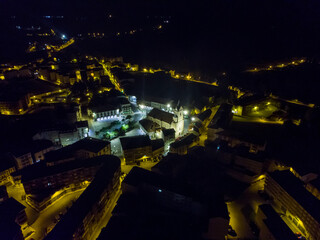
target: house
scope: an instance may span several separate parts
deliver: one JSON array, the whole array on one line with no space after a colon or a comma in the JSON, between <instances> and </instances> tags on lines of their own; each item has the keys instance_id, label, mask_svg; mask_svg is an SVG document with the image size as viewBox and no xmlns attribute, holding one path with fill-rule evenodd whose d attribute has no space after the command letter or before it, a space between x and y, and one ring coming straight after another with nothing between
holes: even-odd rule
<instances>
[{"instance_id":1,"label":"house","mask_svg":"<svg viewBox=\"0 0 320 240\"><path fill-rule=\"evenodd\" d=\"M121 136L120 141L126 164L135 164L136 162L153 159L152 158L152 150L151 141L149 137L150 136L144 135L142 136L122 137Z\"/></svg>"},{"instance_id":2,"label":"house","mask_svg":"<svg viewBox=\"0 0 320 240\"><path fill-rule=\"evenodd\" d=\"M146 161L150 160L157 161L161 159L164 151L164 143L162 139L150 140L150 138L146 135L142 135L144 136L140 136L124 137L120 138L120 141L122 148L126 164L134 164L142 161Z\"/></svg>"},{"instance_id":3,"label":"house","mask_svg":"<svg viewBox=\"0 0 320 240\"><path fill-rule=\"evenodd\" d=\"M49 153L45 154L45 161L47 165L51 166L56 165L61 163L78 159L83 159L95 157L103 155L111 155L111 145L109 141L100 140L95 138L87 137L70 145Z\"/></svg>"},{"instance_id":4,"label":"house","mask_svg":"<svg viewBox=\"0 0 320 240\"><path fill-rule=\"evenodd\" d=\"M198 136L192 133L190 133L170 144L170 152L172 153L176 153L180 155L184 155L187 154L189 148L190 148L196 144L198 140Z\"/></svg>"}]
</instances>

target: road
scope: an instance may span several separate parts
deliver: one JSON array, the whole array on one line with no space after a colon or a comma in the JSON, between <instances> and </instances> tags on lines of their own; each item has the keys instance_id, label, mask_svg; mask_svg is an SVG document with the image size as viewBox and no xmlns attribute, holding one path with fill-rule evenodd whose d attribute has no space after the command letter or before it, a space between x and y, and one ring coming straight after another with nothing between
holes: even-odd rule
<instances>
[{"instance_id":1,"label":"road","mask_svg":"<svg viewBox=\"0 0 320 240\"><path fill-rule=\"evenodd\" d=\"M230 216L230 224L237 234L237 238L254 239L251 229L247 220L242 211L243 208L248 204L253 210L256 214L259 205L265 203L265 200L260 197L257 190L263 190L264 186L264 180L260 180L252 184L241 194L239 198L227 204L228 209Z\"/></svg>"},{"instance_id":2,"label":"road","mask_svg":"<svg viewBox=\"0 0 320 240\"><path fill-rule=\"evenodd\" d=\"M76 201L80 195L81 195L84 190L85 189L81 189L72 193L70 193L64 196L60 199L55 202L55 203L44 210L30 227L35 230L34 234L29 236L36 240L40 240L44 238L46 233L47 228L53 228L53 226L57 223L56 219L59 215L59 214L64 212L67 208L71 207L73 201Z\"/></svg>"}]
</instances>

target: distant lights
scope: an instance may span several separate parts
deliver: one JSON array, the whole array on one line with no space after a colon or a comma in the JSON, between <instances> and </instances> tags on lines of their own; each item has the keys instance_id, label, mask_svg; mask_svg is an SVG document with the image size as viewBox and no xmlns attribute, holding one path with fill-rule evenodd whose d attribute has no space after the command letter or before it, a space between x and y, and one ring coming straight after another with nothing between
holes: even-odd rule
<instances>
[{"instance_id":1,"label":"distant lights","mask_svg":"<svg viewBox=\"0 0 320 240\"><path fill-rule=\"evenodd\" d=\"M62 34L61 37L62 40L66 39L66 35L64 34Z\"/></svg>"},{"instance_id":2,"label":"distant lights","mask_svg":"<svg viewBox=\"0 0 320 240\"><path fill-rule=\"evenodd\" d=\"M191 120L194 121L195 121L195 117L192 117Z\"/></svg>"},{"instance_id":3,"label":"distant lights","mask_svg":"<svg viewBox=\"0 0 320 240\"><path fill-rule=\"evenodd\" d=\"M183 111L184 115L187 115L189 113L187 112L189 111L185 110Z\"/></svg>"},{"instance_id":4,"label":"distant lights","mask_svg":"<svg viewBox=\"0 0 320 240\"><path fill-rule=\"evenodd\" d=\"M167 108L170 108L172 106L169 104L167 104Z\"/></svg>"}]
</instances>

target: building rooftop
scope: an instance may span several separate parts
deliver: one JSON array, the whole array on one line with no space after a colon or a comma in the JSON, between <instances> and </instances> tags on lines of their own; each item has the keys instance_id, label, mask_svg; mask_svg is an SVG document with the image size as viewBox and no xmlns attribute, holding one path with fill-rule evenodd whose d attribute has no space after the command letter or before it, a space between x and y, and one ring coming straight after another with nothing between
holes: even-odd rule
<instances>
[{"instance_id":1,"label":"building rooftop","mask_svg":"<svg viewBox=\"0 0 320 240\"><path fill-rule=\"evenodd\" d=\"M215 133L220 136L228 137L240 140L246 142L259 145L263 145L267 142L266 141L265 139L266 138L251 134L246 134L239 132L227 129L220 132Z\"/></svg>"},{"instance_id":2,"label":"building rooftop","mask_svg":"<svg viewBox=\"0 0 320 240\"><path fill-rule=\"evenodd\" d=\"M140 135L142 136L123 137L120 138L120 142L123 150L131 149L140 148L144 147L149 146L151 145L151 141L149 137L150 136L145 135Z\"/></svg>"},{"instance_id":3,"label":"building rooftop","mask_svg":"<svg viewBox=\"0 0 320 240\"><path fill-rule=\"evenodd\" d=\"M175 136L175 130L173 128L169 129L162 128L163 135L166 137L166 136L170 136L171 135Z\"/></svg>"},{"instance_id":4,"label":"building rooftop","mask_svg":"<svg viewBox=\"0 0 320 240\"><path fill-rule=\"evenodd\" d=\"M77 121L75 124L77 128L86 128L84 127L88 128L88 121Z\"/></svg>"},{"instance_id":5,"label":"building rooftop","mask_svg":"<svg viewBox=\"0 0 320 240\"><path fill-rule=\"evenodd\" d=\"M104 163L100 170L96 174L94 179L91 183L72 206L69 210L62 218L60 221L49 234L45 239L47 240L68 239L73 239L73 235L77 229L83 222L84 219L91 210L95 203L96 205L100 199L103 192L107 189L113 178L115 173L120 167L121 162L117 157L111 155L107 156L101 156L98 158L102 158Z\"/></svg>"},{"instance_id":6,"label":"building rooftop","mask_svg":"<svg viewBox=\"0 0 320 240\"><path fill-rule=\"evenodd\" d=\"M174 114L157 109L158 108L154 108L148 113L148 117L150 117L160 120L169 124L171 124L173 121Z\"/></svg>"},{"instance_id":7,"label":"building rooftop","mask_svg":"<svg viewBox=\"0 0 320 240\"><path fill-rule=\"evenodd\" d=\"M23 169L12 174L14 176L16 176L21 175L21 179L22 183L30 181L36 179L48 176L52 176L60 173L64 173L69 171L72 170L80 168L89 168L95 166L102 165L105 160L103 157L108 155L105 155L101 156L88 159L83 159L75 161L70 161L63 163L51 166L47 166L45 162L41 162L28 166Z\"/></svg>"},{"instance_id":8,"label":"building rooftop","mask_svg":"<svg viewBox=\"0 0 320 240\"><path fill-rule=\"evenodd\" d=\"M281 218L277 212L273 209L271 205L267 204L264 204L259 206L259 207L266 217L267 218L263 220L266 225L272 234L275 238L275 239L279 239L296 240L297 238L295 235L287 225Z\"/></svg>"},{"instance_id":9,"label":"building rooftop","mask_svg":"<svg viewBox=\"0 0 320 240\"><path fill-rule=\"evenodd\" d=\"M119 106L117 105L108 104L104 104L102 105L96 105L89 107L94 113L96 113L108 111L115 110L119 109Z\"/></svg>"},{"instance_id":10,"label":"building rooftop","mask_svg":"<svg viewBox=\"0 0 320 240\"><path fill-rule=\"evenodd\" d=\"M197 115L197 118L201 120L202 121L203 121L210 117L212 113L211 109L208 109L203 112Z\"/></svg>"},{"instance_id":11,"label":"building rooftop","mask_svg":"<svg viewBox=\"0 0 320 240\"><path fill-rule=\"evenodd\" d=\"M195 134L191 133L187 135L181 138L181 139L170 144L170 147L174 148L178 148L183 146L187 146L193 143L197 138L197 136Z\"/></svg>"},{"instance_id":12,"label":"building rooftop","mask_svg":"<svg viewBox=\"0 0 320 240\"><path fill-rule=\"evenodd\" d=\"M90 152L97 153L107 146L111 144L110 143L109 141L102 140L90 137L86 137L86 138L80 140L72 144L57 150L49 152L45 154L45 161L48 162L53 162L65 159L68 159L75 158L75 152L79 150L85 150Z\"/></svg>"},{"instance_id":13,"label":"building rooftop","mask_svg":"<svg viewBox=\"0 0 320 240\"><path fill-rule=\"evenodd\" d=\"M139 121L140 125L149 133L150 132L155 132L157 128L158 129L161 127L158 124L150 120L146 119L143 119Z\"/></svg>"},{"instance_id":14,"label":"building rooftop","mask_svg":"<svg viewBox=\"0 0 320 240\"><path fill-rule=\"evenodd\" d=\"M92 152L97 153L107 146L110 145L110 142L108 141L98 139L90 137L86 137L86 138L80 140L71 145L71 147L75 150L81 150L81 149Z\"/></svg>"},{"instance_id":15,"label":"building rooftop","mask_svg":"<svg viewBox=\"0 0 320 240\"><path fill-rule=\"evenodd\" d=\"M123 182L123 183L136 187L138 187L145 184L150 185L157 188L162 189L179 194L190 197L194 195L193 194L187 186L178 183L172 179L144 169L142 168L137 167L133 167L132 169L126 177Z\"/></svg>"},{"instance_id":16,"label":"building rooftop","mask_svg":"<svg viewBox=\"0 0 320 240\"><path fill-rule=\"evenodd\" d=\"M316 220L320 223L320 201L309 192L304 186L302 181L296 177L288 170L284 171L277 171L268 174L297 202Z\"/></svg>"},{"instance_id":17,"label":"building rooftop","mask_svg":"<svg viewBox=\"0 0 320 240\"><path fill-rule=\"evenodd\" d=\"M164 143L163 139L158 139L154 140L151 140L152 151L154 151L163 147L164 147Z\"/></svg>"}]
</instances>

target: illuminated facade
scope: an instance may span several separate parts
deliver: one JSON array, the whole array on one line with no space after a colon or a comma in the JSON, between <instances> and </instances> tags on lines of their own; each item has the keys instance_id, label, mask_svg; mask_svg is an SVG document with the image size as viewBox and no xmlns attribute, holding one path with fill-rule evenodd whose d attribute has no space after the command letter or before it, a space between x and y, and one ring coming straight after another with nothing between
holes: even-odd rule
<instances>
[{"instance_id":1,"label":"illuminated facade","mask_svg":"<svg viewBox=\"0 0 320 240\"><path fill-rule=\"evenodd\" d=\"M319 200L315 197L308 191L303 187L303 182L294 176L290 171L286 170L287 171L278 171L271 173L267 174L265 185L265 191L273 200L273 205L275 209L284 214L284 217L299 229L301 233L311 240L320 240L320 204Z\"/></svg>"},{"instance_id":2,"label":"illuminated facade","mask_svg":"<svg viewBox=\"0 0 320 240\"><path fill-rule=\"evenodd\" d=\"M171 129L171 128L175 130L176 137L180 136L183 132L184 128L184 123L183 108L179 106L179 109L173 110L173 113L168 112L155 108L153 108L147 116L147 120L148 119L156 123L162 128Z\"/></svg>"},{"instance_id":3,"label":"illuminated facade","mask_svg":"<svg viewBox=\"0 0 320 240\"><path fill-rule=\"evenodd\" d=\"M96 231L100 231L99 226L101 229L100 220L104 217L115 198L116 194L120 188L120 174L121 176L120 160L114 156L103 156L104 160L103 166L101 168L97 173L90 185L86 189L54 228L45 239L47 240L68 239L77 240L79 239L88 240L92 238Z\"/></svg>"}]
</instances>

